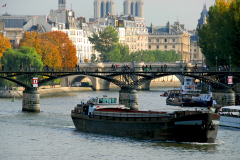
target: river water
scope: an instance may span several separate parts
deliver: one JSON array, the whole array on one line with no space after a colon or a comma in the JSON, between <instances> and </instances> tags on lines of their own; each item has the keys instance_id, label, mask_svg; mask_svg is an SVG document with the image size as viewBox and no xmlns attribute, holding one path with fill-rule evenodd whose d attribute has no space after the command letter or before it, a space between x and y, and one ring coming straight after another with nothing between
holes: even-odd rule
<instances>
[{"instance_id":1,"label":"river water","mask_svg":"<svg viewBox=\"0 0 240 160\"><path fill-rule=\"evenodd\" d=\"M118 91L102 91L96 92L88 91L86 92L77 92L70 94L66 94L50 97L41 97L41 113L32 113L22 112L22 99L18 99L14 102L11 102L11 99L0 99L0 160L15 160L60 159L79 159L83 160L96 159L105 159L109 160L116 159L125 160L134 159L141 160L164 159L168 160L183 159L209 159L214 160L229 159L240 160L240 129L221 127L219 129L216 143L211 144L164 142L143 140L99 134L82 132L76 130L70 116L71 111L77 103L90 97L102 95L110 95L113 97L118 97ZM140 91L138 95L139 99L139 109L144 110L154 110L168 108L180 108L172 106L166 106L164 97L158 96L163 92L159 87L149 91Z\"/></svg>"}]
</instances>

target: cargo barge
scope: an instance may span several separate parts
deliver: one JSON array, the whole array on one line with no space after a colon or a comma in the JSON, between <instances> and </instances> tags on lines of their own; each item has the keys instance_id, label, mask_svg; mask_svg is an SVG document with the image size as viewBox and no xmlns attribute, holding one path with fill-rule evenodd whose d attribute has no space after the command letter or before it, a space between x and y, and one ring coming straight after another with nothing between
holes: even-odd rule
<instances>
[{"instance_id":1,"label":"cargo barge","mask_svg":"<svg viewBox=\"0 0 240 160\"><path fill-rule=\"evenodd\" d=\"M162 141L190 142L210 143L214 143L217 136L218 129L220 117L218 114L207 112L209 111L177 111L167 112L145 111L141 111L131 110L123 105L117 105L117 98L97 97L92 97L87 103L83 103L79 104L72 110L71 115L73 122L77 130L91 132L114 135L119 136L132 137L142 139Z\"/></svg>"}]
</instances>

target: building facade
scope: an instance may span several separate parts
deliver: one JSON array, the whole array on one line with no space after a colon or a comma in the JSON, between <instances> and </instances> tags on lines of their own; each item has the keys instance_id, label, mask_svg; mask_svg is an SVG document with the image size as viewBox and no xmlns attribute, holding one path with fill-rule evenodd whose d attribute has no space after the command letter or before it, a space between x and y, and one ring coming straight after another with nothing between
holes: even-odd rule
<instances>
[{"instance_id":1,"label":"building facade","mask_svg":"<svg viewBox=\"0 0 240 160\"><path fill-rule=\"evenodd\" d=\"M115 13L115 4L114 0L95 0L94 3L94 18L96 19L105 17L109 12L110 15L114 15Z\"/></svg>"},{"instance_id":2,"label":"building facade","mask_svg":"<svg viewBox=\"0 0 240 160\"><path fill-rule=\"evenodd\" d=\"M158 26L154 27L153 25L147 29L149 29L148 42L148 49L151 50L159 50L166 51L173 50L177 52L179 51L181 53L182 57L182 62L189 62L190 60L190 34L186 29L185 31L184 25L179 23L180 22L175 22L174 25L170 25L169 21L166 25L167 26Z\"/></svg>"}]
</instances>

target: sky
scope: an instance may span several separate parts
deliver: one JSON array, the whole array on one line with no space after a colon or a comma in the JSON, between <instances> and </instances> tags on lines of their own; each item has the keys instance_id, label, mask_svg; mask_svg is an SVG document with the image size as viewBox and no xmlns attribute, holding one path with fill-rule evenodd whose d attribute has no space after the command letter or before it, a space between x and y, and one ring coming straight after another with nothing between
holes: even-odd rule
<instances>
[{"instance_id":1,"label":"sky","mask_svg":"<svg viewBox=\"0 0 240 160\"><path fill-rule=\"evenodd\" d=\"M204 4L206 3L207 8L209 11L209 7L215 4L215 0L144 0L144 15L146 22L147 26L150 26L151 22L154 26L165 26L168 21L172 24L178 20L181 24L185 24L185 28L188 30L196 29L199 18ZM0 0L0 6L7 4L7 7L0 7L0 14L8 13L14 15L48 15L51 9L58 10L58 0ZM87 19L94 16L93 4L94 0L66 0L66 9L70 10L72 4L72 8L75 12L76 18L82 16L87 18ZM115 10L116 14L120 15L123 11L123 0L115 0Z\"/></svg>"}]
</instances>

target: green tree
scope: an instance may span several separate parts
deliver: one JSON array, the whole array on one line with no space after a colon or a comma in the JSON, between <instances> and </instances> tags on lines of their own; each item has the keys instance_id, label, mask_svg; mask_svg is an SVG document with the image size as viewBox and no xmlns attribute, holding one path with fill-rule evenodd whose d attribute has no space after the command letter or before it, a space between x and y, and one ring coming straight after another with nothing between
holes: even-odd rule
<instances>
[{"instance_id":1,"label":"green tree","mask_svg":"<svg viewBox=\"0 0 240 160\"><path fill-rule=\"evenodd\" d=\"M29 71L29 69L30 67L33 72L34 68L35 68L40 71L42 70L43 64L41 60L40 55L38 55L33 47L22 46L20 49L16 49L8 48L1 58L1 62L5 67L5 71L20 71L20 65L22 64L23 66L22 71ZM28 81L29 85L32 81L33 80L26 80L24 76L18 76L17 79L20 80L24 81Z\"/></svg>"},{"instance_id":2,"label":"green tree","mask_svg":"<svg viewBox=\"0 0 240 160\"><path fill-rule=\"evenodd\" d=\"M118 33L114 27L110 26L109 26L104 29L104 30L97 33L93 33L92 37L88 37L90 42L93 44L94 44L94 49L102 54L108 54L108 52L109 52L114 49L114 48L118 43L119 39L118 38Z\"/></svg>"},{"instance_id":3,"label":"green tree","mask_svg":"<svg viewBox=\"0 0 240 160\"><path fill-rule=\"evenodd\" d=\"M240 43L239 39L240 33L240 13L239 15L240 7L240 1L238 0L227 1L223 0L217 0L214 6L210 7L209 12L209 16L207 19L207 24L201 26L199 25L197 30L198 30L199 41L198 44L207 60L207 64L216 65L215 57L217 56L217 63L220 65L227 65L229 62L229 56L231 56L231 65L236 66L240 66L240 61L237 60L240 54Z\"/></svg>"}]
</instances>

